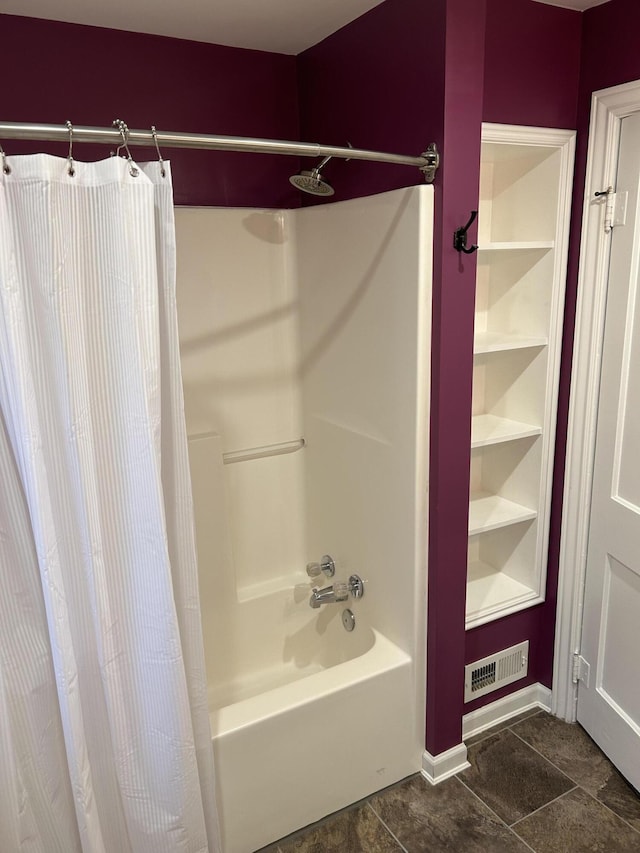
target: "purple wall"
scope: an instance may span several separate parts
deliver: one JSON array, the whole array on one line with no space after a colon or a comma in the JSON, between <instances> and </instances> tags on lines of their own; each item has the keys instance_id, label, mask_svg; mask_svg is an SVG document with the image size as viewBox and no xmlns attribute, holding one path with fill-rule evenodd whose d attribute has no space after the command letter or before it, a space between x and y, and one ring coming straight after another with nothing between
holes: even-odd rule
<instances>
[{"instance_id":1,"label":"purple wall","mask_svg":"<svg viewBox=\"0 0 640 853\"><path fill-rule=\"evenodd\" d=\"M635 0L611 0L609 2L586 11L583 17L582 59L580 85L580 128L587 131L590 96L593 91L640 79L640 50L638 44L638 35L640 27L640 4ZM603 61L602 50L603 45L611 46L611 50L607 51L606 61Z\"/></svg>"},{"instance_id":2,"label":"purple wall","mask_svg":"<svg viewBox=\"0 0 640 853\"><path fill-rule=\"evenodd\" d=\"M575 128L580 58L581 13L527 0L487 0L485 79L483 121L560 128Z\"/></svg>"},{"instance_id":3,"label":"purple wall","mask_svg":"<svg viewBox=\"0 0 640 853\"><path fill-rule=\"evenodd\" d=\"M491 122L572 129L577 127L577 117L582 21L582 13L526 0L487 0L487 21L483 120ZM464 706L465 714L527 685L538 682L550 687L552 679L564 462L571 355L565 328L562 360L556 443L556 456L552 497L546 596L544 604L469 631L466 638L465 662L469 663L526 639L530 640L529 671L526 679ZM572 318L575 308L575 293L568 286L567 313Z\"/></svg>"},{"instance_id":4,"label":"purple wall","mask_svg":"<svg viewBox=\"0 0 640 853\"><path fill-rule=\"evenodd\" d=\"M114 118L123 118L131 128L149 128L154 123L158 129L207 133L292 139L299 139L295 57L119 31L12 16L0 15L4 77L1 100L2 119L9 121L64 123L68 119L77 125L109 126ZM177 204L285 207L300 206L299 195L290 185L287 177L299 168L295 157L175 150L162 152L172 163L175 197ZM19 143L4 139L3 146L8 154L41 150L66 155L66 146ZM77 159L95 160L110 153L95 145L78 145L73 149ZM136 148L133 155L141 160L155 156L155 152Z\"/></svg>"},{"instance_id":5,"label":"purple wall","mask_svg":"<svg viewBox=\"0 0 640 853\"><path fill-rule=\"evenodd\" d=\"M429 590L427 634L427 711L426 748L434 756L460 743L465 641L465 611L474 318L475 300L476 256L457 253L452 246L453 232L467 221L470 211L476 208L479 188L480 144L483 92L485 0L447 0L446 21L445 94L441 208L437 209L434 249L429 530Z\"/></svg>"},{"instance_id":6,"label":"purple wall","mask_svg":"<svg viewBox=\"0 0 640 853\"><path fill-rule=\"evenodd\" d=\"M432 141L442 146L444 81L444 0L436 0L428 10L424 0L388 0L298 56L299 101L301 138L312 142L359 147L418 156ZM420 183L423 177L416 168L352 161L331 161L324 172L336 191L333 201L371 194ZM308 196L303 203L319 203Z\"/></svg>"}]
</instances>

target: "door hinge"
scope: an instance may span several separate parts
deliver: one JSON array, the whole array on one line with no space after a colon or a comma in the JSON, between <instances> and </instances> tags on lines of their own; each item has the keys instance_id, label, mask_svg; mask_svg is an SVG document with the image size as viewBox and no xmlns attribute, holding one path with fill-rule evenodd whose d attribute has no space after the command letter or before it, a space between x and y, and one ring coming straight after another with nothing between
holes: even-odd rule
<instances>
[{"instance_id":1,"label":"door hinge","mask_svg":"<svg viewBox=\"0 0 640 853\"><path fill-rule=\"evenodd\" d=\"M605 205L604 228L606 234L610 233L615 226L624 226L626 223L628 196L628 191L618 192L614 191L613 186L609 186L606 190L596 192L595 197L604 199Z\"/></svg>"},{"instance_id":2,"label":"door hinge","mask_svg":"<svg viewBox=\"0 0 640 853\"><path fill-rule=\"evenodd\" d=\"M604 190L599 190L595 195L597 199L604 199L604 234L610 234L613 227L613 209L616 202L616 196L615 191L611 185Z\"/></svg>"},{"instance_id":3,"label":"door hinge","mask_svg":"<svg viewBox=\"0 0 640 853\"><path fill-rule=\"evenodd\" d=\"M590 665L579 653L573 654L573 665L572 682L574 683L583 682L587 688L589 687L590 673Z\"/></svg>"}]
</instances>

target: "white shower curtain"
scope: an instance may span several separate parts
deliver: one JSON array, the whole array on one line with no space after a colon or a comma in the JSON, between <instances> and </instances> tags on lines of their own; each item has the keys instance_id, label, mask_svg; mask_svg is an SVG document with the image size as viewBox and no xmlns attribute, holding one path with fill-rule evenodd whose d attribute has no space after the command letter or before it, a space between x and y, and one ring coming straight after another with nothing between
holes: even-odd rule
<instances>
[{"instance_id":1,"label":"white shower curtain","mask_svg":"<svg viewBox=\"0 0 640 853\"><path fill-rule=\"evenodd\" d=\"M43 154L8 158L12 173L0 176L0 852L5 853L196 853L219 850L180 369L175 299L175 239L169 166L164 179L156 162L141 167L135 178L119 156L93 164L75 163L75 176L69 176L67 160Z\"/></svg>"}]
</instances>

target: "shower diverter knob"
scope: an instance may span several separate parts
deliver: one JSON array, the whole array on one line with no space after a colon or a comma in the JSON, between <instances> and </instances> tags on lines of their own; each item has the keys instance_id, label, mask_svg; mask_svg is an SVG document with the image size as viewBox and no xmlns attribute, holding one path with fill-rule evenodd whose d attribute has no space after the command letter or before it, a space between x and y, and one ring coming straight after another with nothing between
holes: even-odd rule
<instances>
[{"instance_id":1,"label":"shower diverter knob","mask_svg":"<svg viewBox=\"0 0 640 853\"><path fill-rule=\"evenodd\" d=\"M343 582L333 584L334 593L336 602L342 602L348 600L349 594L349 588L348 584Z\"/></svg>"},{"instance_id":2,"label":"shower diverter knob","mask_svg":"<svg viewBox=\"0 0 640 853\"><path fill-rule=\"evenodd\" d=\"M357 599L362 598L364 594L364 582L359 576L354 574L349 577L348 586L349 591L354 598Z\"/></svg>"},{"instance_id":3,"label":"shower diverter knob","mask_svg":"<svg viewBox=\"0 0 640 853\"><path fill-rule=\"evenodd\" d=\"M311 562L307 564L306 569L307 575L312 578L317 577L323 572L328 577L333 577L335 573L335 564L332 558L328 555L324 555L321 560L321 562Z\"/></svg>"}]
</instances>

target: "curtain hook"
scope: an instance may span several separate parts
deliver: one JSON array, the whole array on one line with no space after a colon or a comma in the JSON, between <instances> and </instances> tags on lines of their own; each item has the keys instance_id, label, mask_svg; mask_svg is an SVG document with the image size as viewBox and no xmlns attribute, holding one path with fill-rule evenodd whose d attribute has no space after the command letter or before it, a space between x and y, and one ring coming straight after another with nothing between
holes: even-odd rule
<instances>
[{"instance_id":1,"label":"curtain hook","mask_svg":"<svg viewBox=\"0 0 640 853\"><path fill-rule=\"evenodd\" d=\"M6 155L1 145L0 146L0 156L2 160L2 172L6 175L11 174L12 170L11 166L7 163Z\"/></svg>"},{"instance_id":2,"label":"curtain hook","mask_svg":"<svg viewBox=\"0 0 640 853\"><path fill-rule=\"evenodd\" d=\"M73 156L72 157L73 141L73 126L69 119L65 122L69 133L69 150L67 159L68 161L68 174L70 177L74 177L76 172L75 172Z\"/></svg>"},{"instance_id":3,"label":"curtain hook","mask_svg":"<svg viewBox=\"0 0 640 853\"><path fill-rule=\"evenodd\" d=\"M124 148L127 154L127 158L129 165L129 171L132 177L138 177L139 171L135 166L128 145L129 129L125 122L119 119L115 119L112 126L116 126L121 135L122 139L122 143L118 148L116 152L116 156L119 156L119 152Z\"/></svg>"},{"instance_id":4,"label":"curtain hook","mask_svg":"<svg viewBox=\"0 0 640 853\"><path fill-rule=\"evenodd\" d=\"M159 161L161 175L164 179L166 176L166 171L164 167L164 161L161 154L158 143L156 127L152 125L151 131L153 138Z\"/></svg>"}]
</instances>

